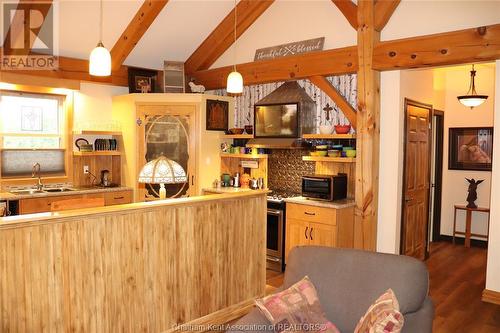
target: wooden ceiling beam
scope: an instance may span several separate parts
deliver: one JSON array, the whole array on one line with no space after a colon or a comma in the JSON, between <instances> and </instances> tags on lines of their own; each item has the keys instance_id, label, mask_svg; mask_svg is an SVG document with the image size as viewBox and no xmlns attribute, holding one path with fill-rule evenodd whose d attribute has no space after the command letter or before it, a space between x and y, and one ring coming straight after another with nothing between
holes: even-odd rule
<instances>
[{"instance_id":1,"label":"wooden ceiling beam","mask_svg":"<svg viewBox=\"0 0 500 333\"><path fill-rule=\"evenodd\" d=\"M129 55L142 37L168 2L168 0L146 0L141 6L124 31L111 50L112 64L113 71L119 69Z\"/></svg>"},{"instance_id":2,"label":"wooden ceiling beam","mask_svg":"<svg viewBox=\"0 0 500 333\"><path fill-rule=\"evenodd\" d=\"M242 75L246 85L277 81L293 80L306 78L317 75L336 75L354 73L357 71L357 53L356 46L310 53L268 60L253 62L237 65L237 69ZM232 65L220 68L195 72L191 76L199 83L203 84L208 89L214 89L226 87L227 76L233 69Z\"/></svg>"},{"instance_id":3,"label":"wooden ceiling beam","mask_svg":"<svg viewBox=\"0 0 500 333\"><path fill-rule=\"evenodd\" d=\"M207 69L227 50L234 44L234 8L201 44L185 62L185 70L187 74ZM237 20L236 35L238 39L270 6L275 0L262 0L258 1L252 0L240 0L237 6Z\"/></svg>"},{"instance_id":4,"label":"wooden ceiling beam","mask_svg":"<svg viewBox=\"0 0 500 333\"><path fill-rule=\"evenodd\" d=\"M357 5L350 0L332 0L332 1L335 5L342 13L352 27L357 30L358 26L357 9Z\"/></svg>"},{"instance_id":5,"label":"wooden ceiling beam","mask_svg":"<svg viewBox=\"0 0 500 333\"><path fill-rule=\"evenodd\" d=\"M500 59L500 24L481 27L410 38L381 42L375 45L373 56L373 68L382 71L387 70L417 68L446 65L452 65Z\"/></svg>"},{"instance_id":6,"label":"wooden ceiling beam","mask_svg":"<svg viewBox=\"0 0 500 333\"><path fill-rule=\"evenodd\" d=\"M375 9L374 18L374 27L376 31L381 31L385 26L399 4L401 0L378 0L375 4L374 11Z\"/></svg>"},{"instance_id":7,"label":"wooden ceiling beam","mask_svg":"<svg viewBox=\"0 0 500 333\"><path fill-rule=\"evenodd\" d=\"M347 118L354 129L356 129L357 119L356 111L350 104L330 82L323 76L312 76L307 79L315 85L331 98L340 109Z\"/></svg>"}]
</instances>

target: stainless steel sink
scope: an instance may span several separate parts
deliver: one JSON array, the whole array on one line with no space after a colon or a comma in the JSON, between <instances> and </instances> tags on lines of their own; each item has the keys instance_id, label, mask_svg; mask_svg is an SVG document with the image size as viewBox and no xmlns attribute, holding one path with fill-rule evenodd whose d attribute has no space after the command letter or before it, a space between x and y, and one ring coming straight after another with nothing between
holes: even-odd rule
<instances>
[{"instance_id":1,"label":"stainless steel sink","mask_svg":"<svg viewBox=\"0 0 500 333\"><path fill-rule=\"evenodd\" d=\"M17 195L29 195L33 194L50 193L54 193L67 192L74 191L77 189L65 187L60 187L62 188L48 188L41 190L34 189L16 190L10 191L10 193Z\"/></svg>"},{"instance_id":2,"label":"stainless steel sink","mask_svg":"<svg viewBox=\"0 0 500 333\"><path fill-rule=\"evenodd\" d=\"M64 192L75 191L75 189L71 188L49 188L42 190L45 192L51 193L58 192Z\"/></svg>"},{"instance_id":3,"label":"stainless steel sink","mask_svg":"<svg viewBox=\"0 0 500 333\"><path fill-rule=\"evenodd\" d=\"M29 189L27 190L14 190L10 192L10 193L18 195L26 195L35 194L44 193L44 191L42 190L33 189Z\"/></svg>"}]
</instances>

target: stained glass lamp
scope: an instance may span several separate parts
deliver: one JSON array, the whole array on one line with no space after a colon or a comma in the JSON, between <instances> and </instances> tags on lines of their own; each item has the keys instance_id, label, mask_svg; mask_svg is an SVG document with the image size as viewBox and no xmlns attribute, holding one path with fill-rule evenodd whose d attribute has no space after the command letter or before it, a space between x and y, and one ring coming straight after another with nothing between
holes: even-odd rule
<instances>
[{"instance_id":1,"label":"stained glass lamp","mask_svg":"<svg viewBox=\"0 0 500 333\"><path fill-rule=\"evenodd\" d=\"M160 192L159 190L160 199L166 199L166 193L165 184L181 184L187 182L187 176L185 171L180 164L164 156L160 156L144 165L139 174L139 183L160 184Z\"/></svg>"}]
</instances>

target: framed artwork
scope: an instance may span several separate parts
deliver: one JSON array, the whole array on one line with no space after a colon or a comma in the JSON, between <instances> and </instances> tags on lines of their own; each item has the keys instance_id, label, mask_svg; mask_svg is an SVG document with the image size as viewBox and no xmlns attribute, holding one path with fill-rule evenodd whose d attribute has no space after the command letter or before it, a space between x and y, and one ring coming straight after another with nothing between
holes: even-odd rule
<instances>
[{"instance_id":1,"label":"framed artwork","mask_svg":"<svg viewBox=\"0 0 500 333\"><path fill-rule=\"evenodd\" d=\"M128 70L128 75L129 93L153 93L157 92L156 86L158 78L158 72L139 68L129 67Z\"/></svg>"},{"instance_id":2,"label":"framed artwork","mask_svg":"<svg viewBox=\"0 0 500 333\"><path fill-rule=\"evenodd\" d=\"M206 130L221 131L228 131L228 112L229 102L225 101L207 99L206 104Z\"/></svg>"},{"instance_id":3,"label":"framed artwork","mask_svg":"<svg viewBox=\"0 0 500 333\"><path fill-rule=\"evenodd\" d=\"M449 128L449 154L448 169L453 170L466 170L487 171L491 171L492 167L493 141L493 127L470 127L466 128Z\"/></svg>"}]
</instances>

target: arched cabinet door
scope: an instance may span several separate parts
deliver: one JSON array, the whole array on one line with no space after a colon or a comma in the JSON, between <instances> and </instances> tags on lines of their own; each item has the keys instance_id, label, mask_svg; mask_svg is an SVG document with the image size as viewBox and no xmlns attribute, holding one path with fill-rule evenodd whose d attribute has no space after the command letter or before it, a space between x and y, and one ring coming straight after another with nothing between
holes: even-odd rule
<instances>
[{"instance_id":1,"label":"arched cabinet door","mask_svg":"<svg viewBox=\"0 0 500 333\"><path fill-rule=\"evenodd\" d=\"M139 137L144 139L143 143L139 145L139 152L140 168L146 163L157 158L162 155L180 164L186 172L188 176L188 182L179 184L165 184L167 192L167 198L177 198L190 196L195 194L194 181L195 164L194 127L195 107L178 106L180 107L155 105L154 107L148 107L140 108L143 112L142 118L143 126L140 126ZM140 197L146 200L153 200L159 197L160 184L139 184Z\"/></svg>"}]
</instances>

